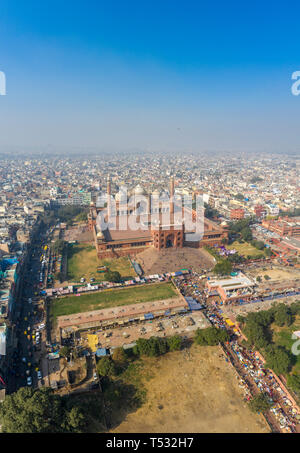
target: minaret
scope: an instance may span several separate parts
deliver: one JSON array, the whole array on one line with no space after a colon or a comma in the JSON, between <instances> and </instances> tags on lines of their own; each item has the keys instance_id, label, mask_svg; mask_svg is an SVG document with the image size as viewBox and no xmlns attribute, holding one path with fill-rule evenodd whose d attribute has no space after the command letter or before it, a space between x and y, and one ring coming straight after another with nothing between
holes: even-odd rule
<instances>
[{"instance_id":1,"label":"minaret","mask_svg":"<svg viewBox=\"0 0 300 453\"><path fill-rule=\"evenodd\" d=\"M170 224L173 224L174 222L174 192L175 194L174 185L174 178L175 177L171 176L170 181Z\"/></svg>"},{"instance_id":2,"label":"minaret","mask_svg":"<svg viewBox=\"0 0 300 453\"><path fill-rule=\"evenodd\" d=\"M109 221L111 214L111 180L110 175L108 175L107 180L107 211L108 221Z\"/></svg>"}]
</instances>

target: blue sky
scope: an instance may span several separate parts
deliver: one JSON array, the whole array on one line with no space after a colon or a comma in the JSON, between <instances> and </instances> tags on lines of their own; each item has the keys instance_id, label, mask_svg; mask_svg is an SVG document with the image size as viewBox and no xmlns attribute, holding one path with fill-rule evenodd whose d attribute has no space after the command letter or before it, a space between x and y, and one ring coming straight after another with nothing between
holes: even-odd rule
<instances>
[{"instance_id":1,"label":"blue sky","mask_svg":"<svg viewBox=\"0 0 300 453\"><path fill-rule=\"evenodd\" d=\"M300 2L264 2L252 1L247 4L232 1L212 2L168 0L138 1L66 0L62 1L2 0L0 4L0 70L5 72L7 81L7 96L0 96L0 148L13 146L36 149L51 145L55 150L64 147L95 147L101 149L201 150L286 151L300 149L299 128L300 98L291 94L291 73L300 69L299 33Z\"/></svg>"}]
</instances>

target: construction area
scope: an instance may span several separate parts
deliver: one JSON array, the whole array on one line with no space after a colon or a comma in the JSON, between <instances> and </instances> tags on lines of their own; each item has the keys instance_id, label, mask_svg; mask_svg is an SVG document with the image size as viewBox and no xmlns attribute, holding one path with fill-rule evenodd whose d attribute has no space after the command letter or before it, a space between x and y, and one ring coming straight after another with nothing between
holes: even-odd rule
<instances>
[{"instance_id":1,"label":"construction area","mask_svg":"<svg viewBox=\"0 0 300 453\"><path fill-rule=\"evenodd\" d=\"M117 433L140 433L144 432L153 433L204 433L266 433L271 431L262 415L252 413L243 398L243 390L239 382L239 378L231 364L226 359L220 346L210 347L193 345L190 349L169 353L157 358L143 358L144 367L140 374L146 377L142 382L146 390L146 401L139 409L132 413L128 413L120 411L115 415L117 424L110 432Z\"/></svg>"},{"instance_id":2,"label":"construction area","mask_svg":"<svg viewBox=\"0 0 300 453\"><path fill-rule=\"evenodd\" d=\"M118 327L113 329L96 331L95 334L95 348L105 348L112 349L116 347L122 347L130 346L139 338L143 338L148 339L153 336L162 337L168 337L177 334L183 336L190 337L194 336L196 329L201 329L209 327L210 323L200 311L191 313L187 313L161 319L144 320L139 323L132 323L128 326ZM83 332L80 337L84 340L83 345L92 347L89 340L90 332Z\"/></svg>"}]
</instances>

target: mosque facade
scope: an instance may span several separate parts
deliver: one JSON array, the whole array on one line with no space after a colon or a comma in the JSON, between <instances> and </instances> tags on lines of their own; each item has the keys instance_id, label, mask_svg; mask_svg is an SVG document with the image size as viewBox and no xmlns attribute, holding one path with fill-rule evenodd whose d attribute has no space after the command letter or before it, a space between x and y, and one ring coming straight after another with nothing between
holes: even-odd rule
<instances>
[{"instance_id":1,"label":"mosque facade","mask_svg":"<svg viewBox=\"0 0 300 453\"><path fill-rule=\"evenodd\" d=\"M95 203L91 203L88 219L89 228L93 233L98 259L126 256L134 256L149 247L153 248L159 251L169 248L193 247L198 248L206 245L211 246L216 244L220 245L223 238L228 238L227 229L204 217L203 232L198 238L191 230L184 218L182 205L175 195L174 180L172 176L170 180L169 194L162 194L156 190L150 194L145 193L144 189L139 184L129 195L121 188L114 198L111 193L111 181L109 177L107 181L106 206L98 207ZM190 213L193 220L196 216L196 211L191 208ZM103 229L103 220L106 224ZM102 217L102 223L98 220Z\"/></svg>"}]
</instances>

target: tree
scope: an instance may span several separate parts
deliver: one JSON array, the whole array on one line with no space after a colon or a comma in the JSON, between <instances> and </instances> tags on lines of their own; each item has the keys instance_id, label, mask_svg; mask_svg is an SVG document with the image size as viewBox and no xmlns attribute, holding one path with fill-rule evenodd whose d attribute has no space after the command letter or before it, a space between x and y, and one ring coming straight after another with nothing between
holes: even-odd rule
<instances>
[{"instance_id":1,"label":"tree","mask_svg":"<svg viewBox=\"0 0 300 453\"><path fill-rule=\"evenodd\" d=\"M114 349L112 357L114 361L120 364L121 365L125 364L127 361L127 356L125 351L123 347L119 347L115 349Z\"/></svg>"},{"instance_id":2,"label":"tree","mask_svg":"<svg viewBox=\"0 0 300 453\"><path fill-rule=\"evenodd\" d=\"M292 360L291 356L283 347L274 345L268 345L265 349L266 367L273 369L276 374L287 374L292 364Z\"/></svg>"},{"instance_id":3,"label":"tree","mask_svg":"<svg viewBox=\"0 0 300 453\"><path fill-rule=\"evenodd\" d=\"M283 325L289 326L291 325L293 321L293 317L290 310L287 306L283 304L279 304L276 308L274 316L274 321L277 326L281 327L285 326Z\"/></svg>"},{"instance_id":4,"label":"tree","mask_svg":"<svg viewBox=\"0 0 300 453\"><path fill-rule=\"evenodd\" d=\"M244 200L244 195L240 193L237 193L235 196L236 199L242 201Z\"/></svg>"},{"instance_id":5,"label":"tree","mask_svg":"<svg viewBox=\"0 0 300 453\"><path fill-rule=\"evenodd\" d=\"M157 356L164 354L168 351L168 345L166 340L162 338L155 337L151 337L150 339L139 338L137 341L137 348L140 355L144 355L152 357Z\"/></svg>"},{"instance_id":6,"label":"tree","mask_svg":"<svg viewBox=\"0 0 300 453\"><path fill-rule=\"evenodd\" d=\"M84 432L84 428L86 424L86 416L80 407L76 406L75 406L70 409L71 410L66 412L66 416L64 422L63 420L62 427L63 427L65 432L73 432L80 433Z\"/></svg>"},{"instance_id":7,"label":"tree","mask_svg":"<svg viewBox=\"0 0 300 453\"><path fill-rule=\"evenodd\" d=\"M121 274L117 271L110 271L110 270L104 274L104 276L105 280L111 282L118 283L122 280L121 278Z\"/></svg>"},{"instance_id":8,"label":"tree","mask_svg":"<svg viewBox=\"0 0 300 453\"><path fill-rule=\"evenodd\" d=\"M258 349L264 348L269 344L267 332L265 327L255 322L250 322L252 321L247 320L246 325L244 329L246 337L247 337L250 344L255 346Z\"/></svg>"},{"instance_id":9,"label":"tree","mask_svg":"<svg viewBox=\"0 0 300 453\"><path fill-rule=\"evenodd\" d=\"M65 250L66 242L64 240L60 239L59 239L57 240L56 240L52 247L54 252L58 254L63 254L64 250Z\"/></svg>"},{"instance_id":10,"label":"tree","mask_svg":"<svg viewBox=\"0 0 300 453\"><path fill-rule=\"evenodd\" d=\"M260 412L264 413L270 409L271 405L267 394L265 393L260 393L252 398L249 402L249 406L251 411L254 412Z\"/></svg>"},{"instance_id":11,"label":"tree","mask_svg":"<svg viewBox=\"0 0 300 453\"><path fill-rule=\"evenodd\" d=\"M270 277L268 275L264 275L264 279L266 280L270 280Z\"/></svg>"},{"instance_id":12,"label":"tree","mask_svg":"<svg viewBox=\"0 0 300 453\"><path fill-rule=\"evenodd\" d=\"M167 340L168 346L170 351L180 350L182 346L182 337L178 335L174 335L174 336L168 338Z\"/></svg>"},{"instance_id":13,"label":"tree","mask_svg":"<svg viewBox=\"0 0 300 453\"><path fill-rule=\"evenodd\" d=\"M300 395L300 375L295 373L290 375L289 375L287 379L287 384L293 391L299 395Z\"/></svg>"},{"instance_id":14,"label":"tree","mask_svg":"<svg viewBox=\"0 0 300 453\"><path fill-rule=\"evenodd\" d=\"M62 283L64 279L64 274L62 272L58 272L56 273L55 274L55 279L59 281L61 283Z\"/></svg>"},{"instance_id":15,"label":"tree","mask_svg":"<svg viewBox=\"0 0 300 453\"><path fill-rule=\"evenodd\" d=\"M100 359L97 364L97 370L99 374L99 375L108 377L115 376L117 372L116 367L113 361L108 357L104 357Z\"/></svg>"},{"instance_id":16,"label":"tree","mask_svg":"<svg viewBox=\"0 0 300 453\"><path fill-rule=\"evenodd\" d=\"M60 356L66 358L70 355L70 347L66 346L64 346L60 349L59 354Z\"/></svg>"},{"instance_id":17,"label":"tree","mask_svg":"<svg viewBox=\"0 0 300 453\"><path fill-rule=\"evenodd\" d=\"M243 315L238 314L236 318L236 321L240 324L244 324L245 321L245 317L241 316Z\"/></svg>"},{"instance_id":18,"label":"tree","mask_svg":"<svg viewBox=\"0 0 300 453\"><path fill-rule=\"evenodd\" d=\"M232 265L229 260L223 259L225 260L222 260L216 264L213 270L213 272L219 275L229 275L232 270Z\"/></svg>"},{"instance_id":19,"label":"tree","mask_svg":"<svg viewBox=\"0 0 300 453\"><path fill-rule=\"evenodd\" d=\"M195 342L200 345L207 345L212 346L217 345L221 342L225 342L229 340L229 336L228 332L224 329L219 329L213 326L205 329L197 329L196 332L195 338Z\"/></svg>"},{"instance_id":20,"label":"tree","mask_svg":"<svg viewBox=\"0 0 300 453\"><path fill-rule=\"evenodd\" d=\"M70 407L66 407L64 399L54 393L52 389L48 387L40 389L35 389L22 387L16 392L6 397L4 401L0 406L0 425L2 425L2 432L7 433L48 433L71 432L76 432L84 426L84 415L79 407L75 411Z\"/></svg>"},{"instance_id":21,"label":"tree","mask_svg":"<svg viewBox=\"0 0 300 453\"><path fill-rule=\"evenodd\" d=\"M246 227L241 230L241 236L244 241L249 242L251 241L253 237L251 229L248 227Z\"/></svg>"},{"instance_id":22,"label":"tree","mask_svg":"<svg viewBox=\"0 0 300 453\"><path fill-rule=\"evenodd\" d=\"M265 253L267 257L271 257L273 254L272 250L269 248L265 248Z\"/></svg>"}]
</instances>

